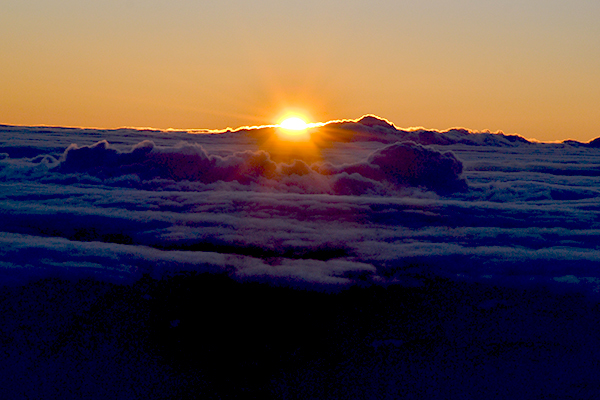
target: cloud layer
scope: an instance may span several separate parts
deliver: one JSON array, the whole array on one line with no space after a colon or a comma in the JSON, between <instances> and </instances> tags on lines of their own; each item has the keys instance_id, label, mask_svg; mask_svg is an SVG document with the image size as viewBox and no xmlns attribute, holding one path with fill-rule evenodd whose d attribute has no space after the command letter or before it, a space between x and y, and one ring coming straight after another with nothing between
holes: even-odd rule
<instances>
[{"instance_id":1,"label":"cloud layer","mask_svg":"<svg viewBox=\"0 0 600 400\"><path fill-rule=\"evenodd\" d=\"M0 159L0 260L4 284L40 276L92 276L115 281L132 281L147 273L157 276L183 270L224 271L242 280L267 280L286 285L330 288L356 284L415 284L424 274L510 285L550 285L581 290L589 294L600 292L598 247L600 199L599 149L585 145L533 143L492 133L463 133L477 138L476 144L456 141L457 131L437 132L435 144L425 145L425 131L401 131L382 119L367 117L355 122L339 122L322 127L321 138L312 134L317 148L322 150L320 161L293 159L277 161L262 147L271 128L215 134L191 134L182 132L65 130L57 128L13 128L0 131L0 146L5 154ZM327 148L318 144L321 139L345 130L351 133L330 142Z\"/></svg>"}]
</instances>

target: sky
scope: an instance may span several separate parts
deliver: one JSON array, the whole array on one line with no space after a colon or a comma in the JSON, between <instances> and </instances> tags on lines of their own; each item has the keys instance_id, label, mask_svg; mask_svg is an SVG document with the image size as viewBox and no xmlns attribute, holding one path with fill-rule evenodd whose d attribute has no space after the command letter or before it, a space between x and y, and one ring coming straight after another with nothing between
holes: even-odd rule
<instances>
[{"instance_id":1,"label":"sky","mask_svg":"<svg viewBox=\"0 0 600 400\"><path fill-rule=\"evenodd\" d=\"M314 121L353 118L369 113L383 116L401 127L422 126L436 130L460 126L475 130L499 130L545 141L572 139L587 141L600 136L600 73L600 3L593 0L520 0L494 1L448 0L400 1L316 1L232 0L216 2L141 0L114 1L62 0L4 0L0 20L0 124L100 127L221 128L274 123L285 111L299 111Z\"/></svg>"}]
</instances>

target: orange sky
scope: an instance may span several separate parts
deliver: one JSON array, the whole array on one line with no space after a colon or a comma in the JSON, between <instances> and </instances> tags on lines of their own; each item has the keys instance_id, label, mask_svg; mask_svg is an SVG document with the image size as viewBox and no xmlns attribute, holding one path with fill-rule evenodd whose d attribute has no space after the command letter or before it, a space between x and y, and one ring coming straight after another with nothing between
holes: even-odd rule
<instances>
[{"instance_id":1,"label":"orange sky","mask_svg":"<svg viewBox=\"0 0 600 400\"><path fill-rule=\"evenodd\" d=\"M462 126L472 129L500 130L542 140L574 139L587 141L600 135L600 3L596 0L529 0L496 2L463 0L380 1L274 0L202 2L187 0L108 0L103 2L83 0L10 0L3 2L0 25L0 123L107 127L130 126L164 128L220 128L273 123L287 108L303 110L317 121L358 117L369 112L387 118L400 127L420 126L439 129Z\"/></svg>"}]
</instances>

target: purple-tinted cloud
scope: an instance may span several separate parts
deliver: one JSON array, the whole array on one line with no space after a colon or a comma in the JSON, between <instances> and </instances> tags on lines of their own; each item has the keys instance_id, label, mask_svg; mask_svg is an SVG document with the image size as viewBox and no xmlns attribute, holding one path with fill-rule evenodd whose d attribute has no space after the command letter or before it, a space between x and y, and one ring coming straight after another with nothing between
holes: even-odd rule
<instances>
[{"instance_id":1,"label":"purple-tinted cloud","mask_svg":"<svg viewBox=\"0 0 600 400\"><path fill-rule=\"evenodd\" d=\"M341 166L327 165L316 168L320 173L331 174L345 173L349 175L356 174L377 182L386 181L396 186L423 186L431 189L451 191L466 189L466 183L459 178L462 171L462 163L450 152L443 153L411 142L404 142L390 145L374 152L370 155L366 162Z\"/></svg>"},{"instance_id":2,"label":"purple-tinted cloud","mask_svg":"<svg viewBox=\"0 0 600 400\"><path fill-rule=\"evenodd\" d=\"M339 122L322 127L323 137L332 138L318 163L301 159L274 160L255 136L273 134L272 128L212 135L129 130L113 131L22 128L3 138L0 128L0 146L9 150L0 159L0 261L5 280L48 275L94 276L115 281L137 279L144 271L160 277L164 272L181 270L222 271L240 279L272 280L281 283L303 282L310 285L386 284L408 282L430 274L502 284L540 284L574 286L591 294L599 289L597 241L600 230L600 178L598 172L598 149L582 145L529 143L501 135L454 130L448 131L400 130L388 122L371 116L358 121Z\"/></svg>"},{"instance_id":3,"label":"purple-tinted cloud","mask_svg":"<svg viewBox=\"0 0 600 400\"><path fill-rule=\"evenodd\" d=\"M393 187L421 186L431 189L449 192L466 189L466 183L460 178L462 163L450 152L443 153L411 142L397 143L375 151L364 162L337 166L328 164L310 166L301 160L295 160L290 164L273 162L266 151L245 151L226 156L209 155L201 145L181 143L174 147L156 147L152 141L144 141L134 146L128 151L114 150L105 140L90 146L71 145L64 153L54 170L64 173L84 173L106 179L135 175L142 180L163 179L208 183L236 181L243 184L265 180L277 180L294 175L301 177L317 173L334 178L330 186L333 191L345 194L358 194L370 192L383 193L381 182L386 182Z\"/></svg>"}]
</instances>

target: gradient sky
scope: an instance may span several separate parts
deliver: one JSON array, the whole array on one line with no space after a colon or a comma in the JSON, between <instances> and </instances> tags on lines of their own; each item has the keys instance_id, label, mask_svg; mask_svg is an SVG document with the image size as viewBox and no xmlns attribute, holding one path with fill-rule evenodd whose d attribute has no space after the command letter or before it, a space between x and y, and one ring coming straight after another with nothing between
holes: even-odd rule
<instances>
[{"instance_id":1,"label":"gradient sky","mask_svg":"<svg viewBox=\"0 0 600 400\"><path fill-rule=\"evenodd\" d=\"M4 0L0 20L0 123L110 127L127 126L166 128L220 128L272 123L288 108L302 110L316 121L358 117L369 112L382 116L402 127L419 126L441 129L459 126L475 129L500 130L542 140L574 139L587 141L600 135L600 3L596 0L422 0L418 1L386 0L220 1L162 0Z\"/></svg>"}]
</instances>

